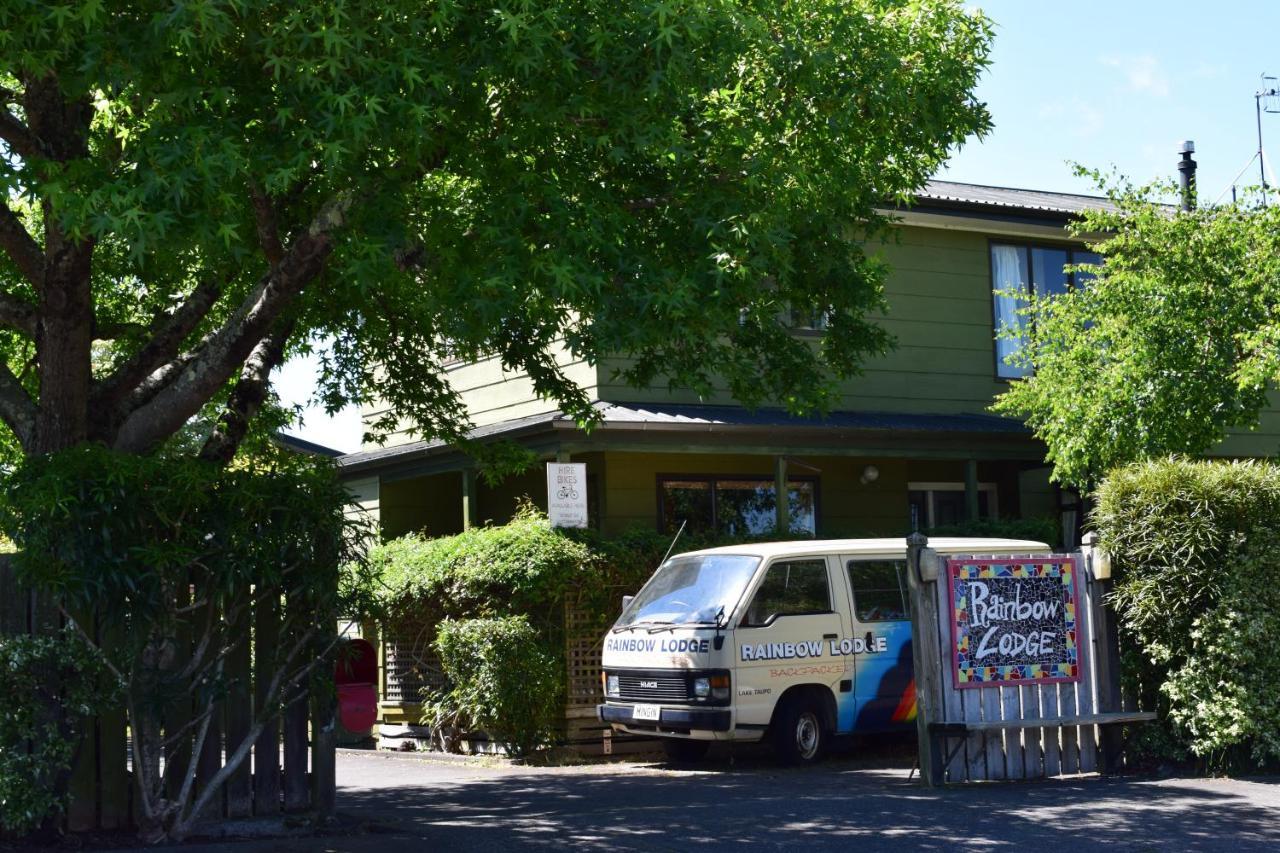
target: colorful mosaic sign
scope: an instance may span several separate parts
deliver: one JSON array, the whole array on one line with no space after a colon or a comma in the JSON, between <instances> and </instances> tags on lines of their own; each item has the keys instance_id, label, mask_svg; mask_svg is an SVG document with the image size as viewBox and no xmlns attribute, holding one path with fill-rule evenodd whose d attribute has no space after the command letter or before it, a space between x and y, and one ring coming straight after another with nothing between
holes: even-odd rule
<instances>
[{"instance_id":1,"label":"colorful mosaic sign","mask_svg":"<svg viewBox=\"0 0 1280 853\"><path fill-rule=\"evenodd\" d=\"M1073 681L1081 679L1078 641L1076 564L1070 556L1015 559L949 559L948 564L952 610L952 656L956 688L988 687Z\"/></svg>"}]
</instances>

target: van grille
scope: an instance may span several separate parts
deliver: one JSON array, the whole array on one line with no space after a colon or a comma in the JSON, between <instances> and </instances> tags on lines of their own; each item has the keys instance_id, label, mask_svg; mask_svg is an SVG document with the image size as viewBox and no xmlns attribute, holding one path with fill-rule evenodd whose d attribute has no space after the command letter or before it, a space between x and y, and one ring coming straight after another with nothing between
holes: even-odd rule
<instances>
[{"instance_id":1,"label":"van grille","mask_svg":"<svg viewBox=\"0 0 1280 853\"><path fill-rule=\"evenodd\" d=\"M685 702L689 699L687 682L685 676L654 676L619 673L619 692L622 699L642 701L668 701Z\"/></svg>"}]
</instances>

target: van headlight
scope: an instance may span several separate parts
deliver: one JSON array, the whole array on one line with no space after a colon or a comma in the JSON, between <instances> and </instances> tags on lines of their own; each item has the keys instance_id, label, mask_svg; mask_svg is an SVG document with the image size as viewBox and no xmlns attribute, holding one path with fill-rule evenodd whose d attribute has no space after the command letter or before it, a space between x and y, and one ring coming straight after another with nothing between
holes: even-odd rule
<instances>
[{"instance_id":1,"label":"van headlight","mask_svg":"<svg viewBox=\"0 0 1280 853\"><path fill-rule=\"evenodd\" d=\"M620 696L619 676L615 674L608 674L605 679L605 692L606 696L616 698Z\"/></svg>"},{"instance_id":2,"label":"van headlight","mask_svg":"<svg viewBox=\"0 0 1280 853\"><path fill-rule=\"evenodd\" d=\"M726 674L694 678L692 685L694 699L703 700L709 699L720 701L728 700L730 693L730 677Z\"/></svg>"}]
</instances>

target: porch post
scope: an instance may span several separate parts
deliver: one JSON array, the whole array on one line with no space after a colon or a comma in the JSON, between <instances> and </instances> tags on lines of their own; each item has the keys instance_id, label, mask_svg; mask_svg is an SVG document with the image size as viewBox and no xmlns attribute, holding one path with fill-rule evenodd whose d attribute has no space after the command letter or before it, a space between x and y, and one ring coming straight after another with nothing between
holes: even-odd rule
<instances>
[{"instance_id":1,"label":"porch post","mask_svg":"<svg viewBox=\"0 0 1280 853\"><path fill-rule=\"evenodd\" d=\"M790 531L789 504L789 494L787 486L787 462L784 456L778 455L775 459L776 528L780 535L787 535Z\"/></svg>"},{"instance_id":2,"label":"porch post","mask_svg":"<svg viewBox=\"0 0 1280 853\"><path fill-rule=\"evenodd\" d=\"M965 465L965 492L966 514L969 521L976 521L979 517L979 504L977 463L976 459L967 459Z\"/></svg>"},{"instance_id":3,"label":"porch post","mask_svg":"<svg viewBox=\"0 0 1280 853\"><path fill-rule=\"evenodd\" d=\"M462 470L462 512L463 530L470 530L478 520L477 493L477 471L473 468L467 468Z\"/></svg>"}]
</instances>

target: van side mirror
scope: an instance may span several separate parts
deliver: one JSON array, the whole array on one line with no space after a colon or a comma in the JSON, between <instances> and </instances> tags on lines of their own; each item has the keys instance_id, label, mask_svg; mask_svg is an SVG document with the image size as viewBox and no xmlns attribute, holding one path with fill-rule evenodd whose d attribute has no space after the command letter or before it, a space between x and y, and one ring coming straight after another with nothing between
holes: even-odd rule
<instances>
[{"instance_id":1,"label":"van side mirror","mask_svg":"<svg viewBox=\"0 0 1280 853\"><path fill-rule=\"evenodd\" d=\"M622 595L622 601L621 612L625 612L632 602L636 596L633 595Z\"/></svg>"}]
</instances>

